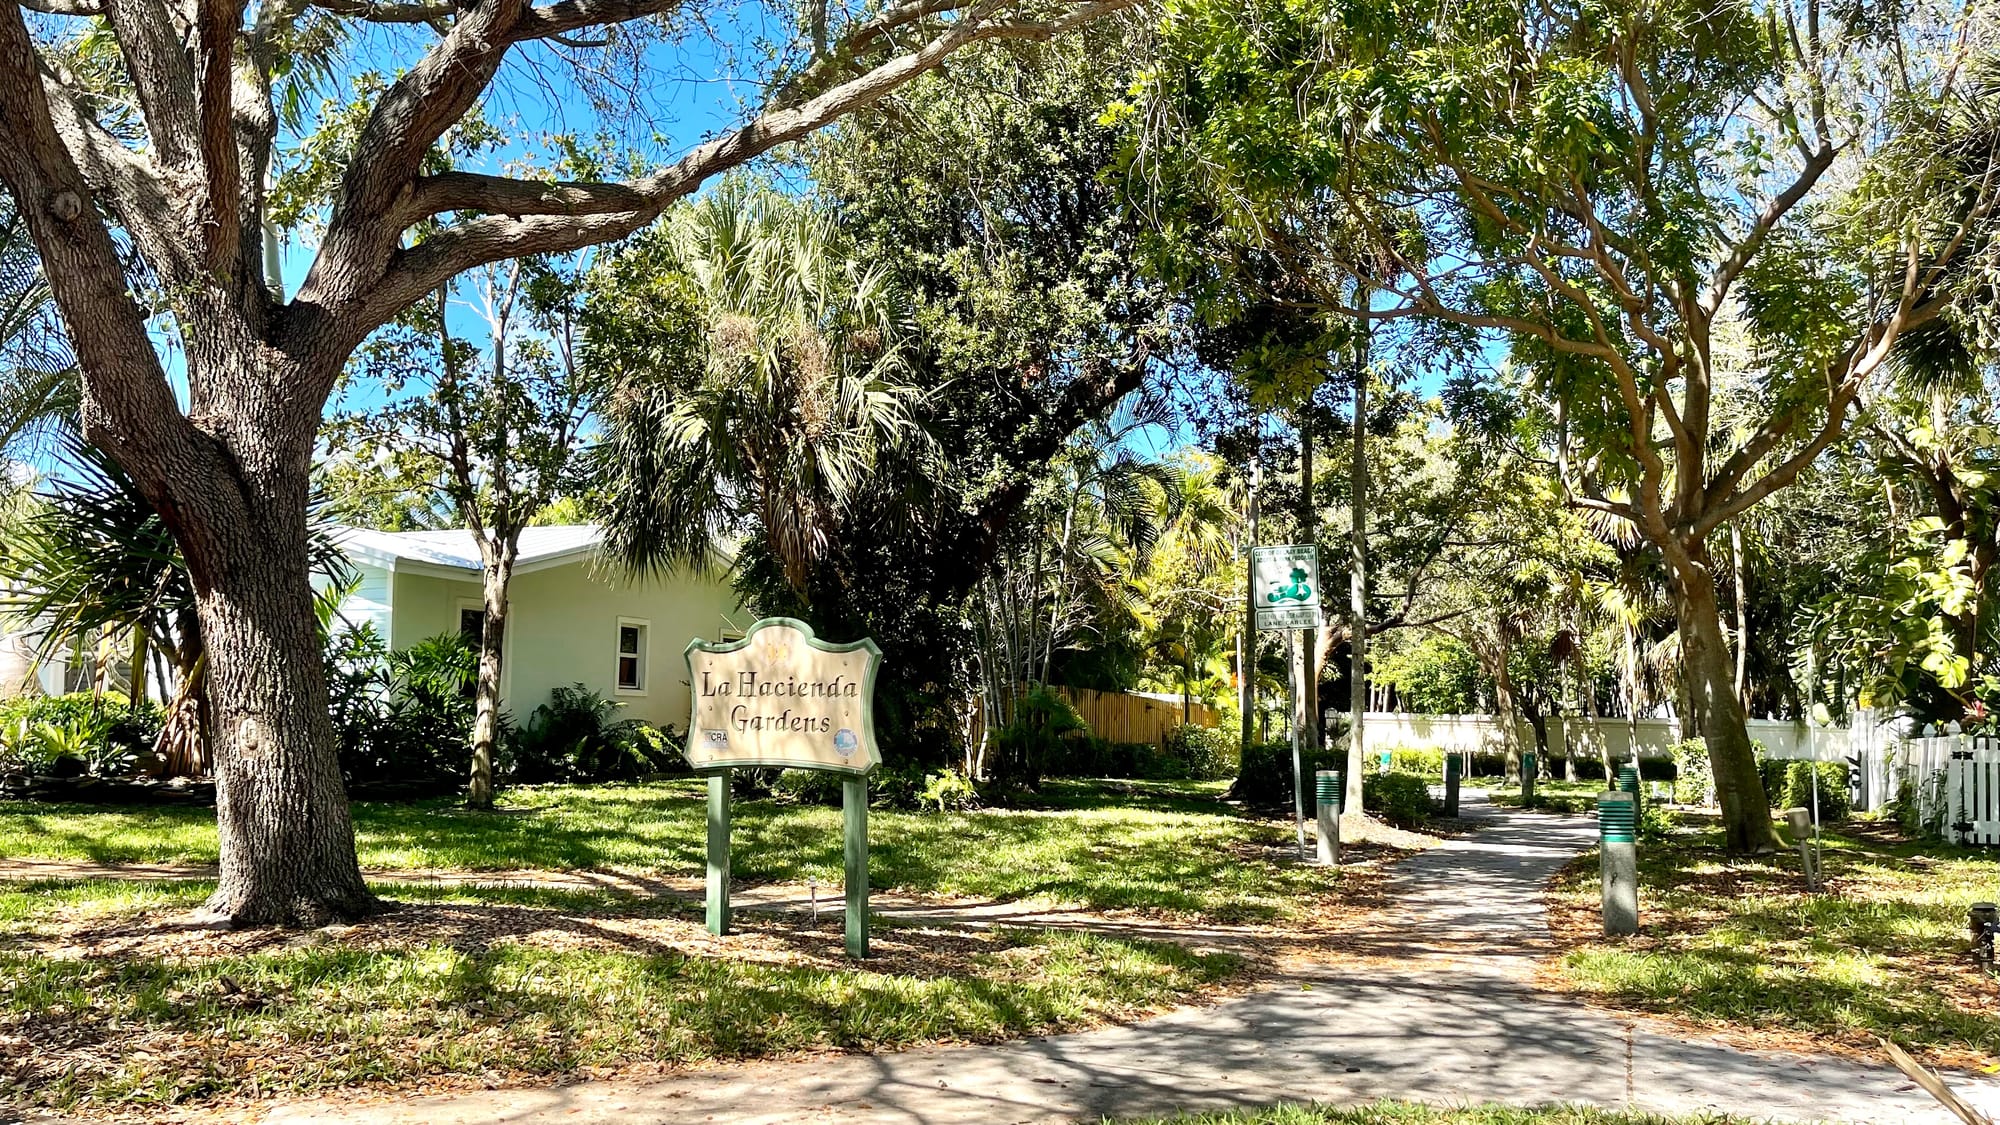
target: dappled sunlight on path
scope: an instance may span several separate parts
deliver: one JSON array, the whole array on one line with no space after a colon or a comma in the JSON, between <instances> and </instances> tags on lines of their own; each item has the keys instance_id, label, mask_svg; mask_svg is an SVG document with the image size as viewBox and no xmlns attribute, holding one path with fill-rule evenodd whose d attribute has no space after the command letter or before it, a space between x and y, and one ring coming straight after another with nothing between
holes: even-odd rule
<instances>
[{"instance_id":1,"label":"dappled sunlight on path","mask_svg":"<svg viewBox=\"0 0 2000 1125\"><path fill-rule=\"evenodd\" d=\"M1894 1123L1948 1120L1890 1069L1845 1060L1742 1051L1714 1041L1688 1040L1539 993L1530 982L1535 959L1550 950L1541 892L1554 871L1594 841L1589 821L1472 807L1482 829L1399 863L1380 886L1381 908L1336 918L1327 932L1290 951L1287 974L1246 996L1129 1025L994 1046L928 1049L897 1054L835 1056L714 1069L662 1080L608 1080L547 1089L482 1092L364 1106L307 1103L273 1110L268 1122L438 1123L866 1121L928 1123L1052 1121L1313 1100L1348 1103L1392 1096L1438 1102L1579 1102L1673 1112L1718 1110L1774 1119ZM2000 1094L1981 1083L1973 1099L2000 1105Z\"/></svg>"}]
</instances>

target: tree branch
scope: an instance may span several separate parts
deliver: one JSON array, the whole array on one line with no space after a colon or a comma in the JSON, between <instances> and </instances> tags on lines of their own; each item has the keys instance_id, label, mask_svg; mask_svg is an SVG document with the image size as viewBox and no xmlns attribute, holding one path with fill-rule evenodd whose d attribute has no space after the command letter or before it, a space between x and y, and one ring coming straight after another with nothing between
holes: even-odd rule
<instances>
[{"instance_id":1,"label":"tree branch","mask_svg":"<svg viewBox=\"0 0 2000 1125\"><path fill-rule=\"evenodd\" d=\"M164 0L106 0L106 15L124 57L126 73L133 82L147 131L163 167L191 174L199 168L202 148L196 125L199 119L195 75Z\"/></svg>"},{"instance_id":2,"label":"tree branch","mask_svg":"<svg viewBox=\"0 0 2000 1125\"><path fill-rule=\"evenodd\" d=\"M1091 19L1133 6L1139 0L1080 0L1062 17L1042 22L986 19L976 9L917 49L795 106L767 110L750 123L698 146L680 160L645 177L621 184L522 184L501 178L458 173L431 178L430 201L460 199L470 208L481 198L502 205L501 212L459 223L406 250L392 251L377 284L355 297L369 329L449 276L501 258L565 252L616 239L639 229L717 172L736 166L852 112L874 104L905 83L941 64L951 53L975 42L996 39L1045 39ZM422 216L414 183L388 212L399 231ZM334 249L332 235L300 294L303 300Z\"/></svg>"}]
</instances>

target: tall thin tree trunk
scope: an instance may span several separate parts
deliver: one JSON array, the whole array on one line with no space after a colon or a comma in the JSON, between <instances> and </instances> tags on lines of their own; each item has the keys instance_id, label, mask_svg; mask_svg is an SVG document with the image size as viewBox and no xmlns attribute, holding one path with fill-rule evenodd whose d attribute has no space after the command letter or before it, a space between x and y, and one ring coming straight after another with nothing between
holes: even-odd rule
<instances>
[{"instance_id":1,"label":"tall thin tree trunk","mask_svg":"<svg viewBox=\"0 0 2000 1125\"><path fill-rule=\"evenodd\" d=\"M1298 703L1298 716L1303 724L1301 728L1304 745L1315 750L1323 747L1323 734L1318 702L1318 682L1321 665L1316 636L1310 634L1301 638L1301 678ZM1299 420L1301 489L1299 519L1302 545L1316 544L1317 534L1316 508L1313 493L1313 441L1309 419L1301 412ZM1323 604L1323 591L1316 591Z\"/></svg>"},{"instance_id":2,"label":"tall thin tree trunk","mask_svg":"<svg viewBox=\"0 0 2000 1125\"><path fill-rule=\"evenodd\" d=\"M1578 679L1579 694L1604 772L1605 779L1609 782L1616 777L1607 741L1604 736L1594 688L1589 678L1580 631L1579 640L1572 648L1571 655L1573 666ZM1633 728L1636 737L1636 724Z\"/></svg>"},{"instance_id":3,"label":"tall thin tree trunk","mask_svg":"<svg viewBox=\"0 0 2000 1125\"><path fill-rule=\"evenodd\" d=\"M1520 715L1513 689L1510 670L1511 640L1504 626L1499 632L1495 648L1496 655L1490 673L1494 685L1495 703L1502 731L1505 756L1504 775L1511 780L1516 780L1521 776L1522 762L1519 729Z\"/></svg>"},{"instance_id":4,"label":"tall thin tree trunk","mask_svg":"<svg viewBox=\"0 0 2000 1125\"><path fill-rule=\"evenodd\" d=\"M132 711L138 712L148 700L148 690L146 662L148 650L148 636L145 626L133 626L130 645L128 687L128 695Z\"/></svg>"},{"instance_id":5,"label":"tall thin tree trunk","mask_svg":"<svg viewBox=\"0 0 2000 1125\"><path fill-rule=\"evenodd\" d=\"M1253 451L1248 502L1248 537L1244 554L1245 578L1245 601L1240 643L1243 656L1239 658L1241 723L1240 746L1246 750L1254 741L1254 725L1257 707L1257 670L1258 652L1253 551L1259 544L1259 493L1261 482L1261 458Z\"/></svg>"},{"instance_id":6,"label":"tall thin tree trunk","mask_svg":"<svg viewBox=\"0 0 2000 1125\"><path fill-rule=\"evenodd\" d=\"M475 715L472 734L472 761L466 802L471 808L490 809L494 802L494 769L499 731L505 629L509 605L509 591L517 547L506 537L493 548L491 561L485 566L483 585L483 616L475 693Z\"/></svg>"},{"instance_id":7,"label":"tall thin tree trunk","mask_svg":"<svg viewBox=\"0 0 2000 1125\"><path fill-rule=\"evenodd\" d=\"M1734 690L1732 670L1712 573L1703 545L1697 542L1666 550L1673 581L1674 605L1681 638L1682 671L1691 710L1706 744L1723 821L1727 848L1732 854L1760 854L1775 850L1777 843L1743 713Z\"/></svg>"},{"instance_id":8,"label":"tall thin tree trunk","mask_svg":"<svg viewBox=\"0 0 2000 1125\"><path fill-rule=\"evenodd\" d=\"M1747 716L1750 705L1746 689L1747 658L1749 639L1747 620L1746 571L1739 519L1731 519L1730 524L1732 571L1733 569L1736 635L1734 679L1734 694Z\"/></svg>"},{"instance_id":9,"label":"tall thin tree trunk","mask_svg":"<svg viewBox=\"0 0 2000 1125\"><path fill-rule=\"evenodd\" d=\"M1365 745L1364 728L1368 697L1366 674L1367 660L1367 632L1366 609L1367 567L1368 474L1366 442L1367 380L1365 366L1356 373L1352 422L1349 631L1350 635L1350 729L1342 814L1358 814L1364 811Z\"/></svg>"}]
</instances>

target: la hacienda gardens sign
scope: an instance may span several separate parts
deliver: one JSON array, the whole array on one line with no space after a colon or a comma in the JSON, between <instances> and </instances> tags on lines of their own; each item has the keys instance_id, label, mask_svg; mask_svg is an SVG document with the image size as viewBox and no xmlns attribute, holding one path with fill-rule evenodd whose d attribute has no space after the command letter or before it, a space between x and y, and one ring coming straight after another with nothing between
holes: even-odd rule
<instances>
[{"instance_id":1,"label":"la hacienda gardens sign","mask_svg":"<svg viewBox=\"0 0 2000 1125\"><path fill-rule=\"evenodd\" d=\"M708 779L706 914L710 933L725 934L729 923L730 837L730 772L735 768L804 768L842 774L846 947L850 957L866 957L868 946L867 776L882 763L873 727L873 698L882 653L870 639L838 644L819 640L803 621L773 617L756 622L742 639L719 644L697 639L686 650L692 706L687 747L688 761Z\"/></svg>"}]
</instances>

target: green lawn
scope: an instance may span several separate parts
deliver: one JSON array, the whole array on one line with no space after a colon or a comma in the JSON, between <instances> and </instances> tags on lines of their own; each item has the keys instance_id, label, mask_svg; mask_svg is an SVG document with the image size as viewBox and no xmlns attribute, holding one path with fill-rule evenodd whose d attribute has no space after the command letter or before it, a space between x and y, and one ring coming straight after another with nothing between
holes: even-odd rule
<instances>
[{"instance_id":1,"label":"green lawn","mask_svg":"<svg viewBox=\"0 0 2000 1125\"><path fill-rule=\"evenodd\" d=\"M1965 923L1968 904L1997 897L1994 853L1898 841L1884 827L1856 825L1825 838L1830 894L1806 895L1795 854L1737 861L1724 857L1718 829L1694 826L1640 847L1642 934L1625 942L1601 939L1595 852L1569 867L1553 892L1559 931L1577 945L1560 962L1560 974L1571 986L1614 1006L1657 1012L1716 1027L1810 1036L1874 1050L1877 1034L1943 1062L1982 1066L2000 1054L2000 985L1973 969Z\"/></svg>"},{"instance_id":2,"label":"green lawn","mask_svg":"<svg viewBox=\"0 0 2000 1125\"><path fill-rule=\"evenodd\" d=\"M365 926L301 936L274 931L216 934L179 930L173 917L200 902L208 885L71 883L16 887L0 896L0 1040L35 1045L0 1075L0 1101L49 1108L139 1108L231 1097L306 1094L359 1085L575 1074L589 1068L766 1056L818 1049L867 1049L1034 1034L1130 1017L1186 1000L1237 970L1236 957L1067 932L944 934L915 928L877 927L874 958L863 968L841 959L839 930L744 919L742 934L713 940L683 906L616 895L390 886L405 907Z\"/></svg>"},{"instance_id":3,"label":"green lawn","mask_svg":"<svg viewBox=\"0 0 2000 1125\"><path fill-rule=\"evenodd\" d=\"M1601 780L1571 782L1563 781L1538 780L1535 789L1535 800L1532 808L1540 811L1568 815L1594 812L1598 795L1607 790ZM1520 787L1516 784L1503 788L1496 788L1489 791L1488 799L1495 805L1506 807L1522 807Z\"/></svg>"},{"instance_id":4,"label":"green lawn","mask_svg":"<svg viewBox=\"0 0 2000 1125\"><path fill-rule=\"evenodd\" d=\"M1671 1116L1599 1110L1594 1108L1559 1106L1527 1109L1501 1106L1431 1107L1402 1102L1382 1102L1359 1107L1285 1106L1253 1111L1187 1116L1157 1120L1183 1125L1731 1125L1742 1119L1715 1115Z\"/></svg>"},{"instance_id":5,"label":"green lawn","mask_svg":"<svg viewBox=\"0 0 2000 1125\"><path fill-rule=\"evenodd\" d=\"M913 893L1059 901L1094 909L1132 909L1218 921L1279 920L1303 916L1312 898L1328 891L1328 875L1291 861L1289 822L1246 817L1219 800L1225 783L1113 783L1051 782L1038 807L942 815L871 811L871 874L875 887ZM642 784L526 789L507 792L494 812L470 812L447 800L407 803L360 802L354 809L361 860L366 867L391 870L587 869L617 867L693 875L704 869L705 813L703 782L688 779ZM203 809L129 809L0 802L0 856L124 862L212 863L217 855L212 811ZM751 801L735 805L733 864L737 877L752 881L837 880L841 869L840 809Z\"/></svg>"}]
</instances>

